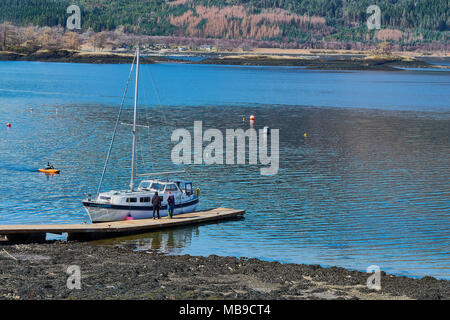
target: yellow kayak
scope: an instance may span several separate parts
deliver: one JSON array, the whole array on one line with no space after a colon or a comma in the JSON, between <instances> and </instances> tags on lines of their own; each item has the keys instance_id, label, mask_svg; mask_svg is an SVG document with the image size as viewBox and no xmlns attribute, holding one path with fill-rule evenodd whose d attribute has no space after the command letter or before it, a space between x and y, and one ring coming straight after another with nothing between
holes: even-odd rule
<instances>
[{"instance_id":1,"label":"yellow kayak","mask_svg":"<svg viewBox=\"0 0 450 320\"><path fill-rule=\"evenodd\" d=\"M60 172L60 170L54 169L38 169L39 172L41 172L55 174L59 174Z\"/></svg>"}]
</instances>

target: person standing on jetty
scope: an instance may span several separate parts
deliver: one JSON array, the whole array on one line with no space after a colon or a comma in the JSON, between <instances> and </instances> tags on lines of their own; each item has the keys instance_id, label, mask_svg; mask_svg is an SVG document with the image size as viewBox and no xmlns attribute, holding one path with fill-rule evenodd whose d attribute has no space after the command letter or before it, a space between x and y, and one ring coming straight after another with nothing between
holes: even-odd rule
<instances>
[{"instance_id":1,"label":"person standing on jetty","mask_svg":"<svg viewBox=\"0 0 450 320\"><path fill-rule=\"evenodd\" d=\"M168 195L169 195L167 200L168 206L168 212L169 218L171 218L173 217L173 213L175 205L175 200L174 195L172 195L170 191L168 191Z\"/></svg>"},{"instance_id":2,"label":"person standing on jetty","mask_svg":"<svg viewBox=\"0 0 450 320\"><path fill-rule=\"evenodd\" d=\"M158 197L158 192L155 192L155 194L152 198L153 212L153 219L155 219L155 209L157 212L158 219L160 219L160 215L159 211L161 202L159 195Z\"/></svg>"}]
</instances>

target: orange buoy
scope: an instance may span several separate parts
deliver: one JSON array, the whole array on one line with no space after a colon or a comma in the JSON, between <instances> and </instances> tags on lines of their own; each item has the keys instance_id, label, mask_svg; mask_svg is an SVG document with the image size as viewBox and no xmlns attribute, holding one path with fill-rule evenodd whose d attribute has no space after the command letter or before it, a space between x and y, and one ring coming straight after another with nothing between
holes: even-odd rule
<instances>
[{"instance_id":1,"label":"orange buoy","mask_svg":"<svg viewBox=\"0 0 450 320\"><path fill-rule=\"evenodd\" d=\"M8 128L11 127L11 123L7 123L7 125L6 125Z\"/></svg>"}]
</instances>

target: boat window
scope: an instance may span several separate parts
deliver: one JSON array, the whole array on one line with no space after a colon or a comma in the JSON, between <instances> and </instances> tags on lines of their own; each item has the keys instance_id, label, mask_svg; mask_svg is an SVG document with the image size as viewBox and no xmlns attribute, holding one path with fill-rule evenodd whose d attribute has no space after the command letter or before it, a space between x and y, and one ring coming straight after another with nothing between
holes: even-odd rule
<instances>
[{"instance_id":1,"label":"boat window","mask_svg":"<svg viewBox=\"0 0 450 320\"><path fill-rule=\"evenodd\" d=\"M140 202L150 202L150 197L142 197L141 199L140 197Z\"/></svg>"},{"instance_id":2,"label":"boat window","mask_svg":"<svg viewBox=\"0 0 450 320\"><path fill-rule=\"evenodd\" d=\"M192 184L190 183L186 183L186 193L187 195L191 195L192 193Z\"/></svg>"},{"instance_id":3,"label":"boat window","mask_svg":"<svg viewBox=\"0 0 450 320\"><path fill-rule=\"evenodd\" d=\"M182 189L183 193L185 188L185 183L184 182L180 182L178 185L181 191Z\"/></svg>"},{"instance_id":4,"label":"boat window","mask_svg":"<svg viewBox=\"0 0 450 320\"><path fill-rule=\"evenodd\" d=\"M164 189L164 185L157 183L152 183L152 184L151 188L157 190L162 190Z\"/></svg>"},{"instance_id":5,"label":"boat window","mask_svg":"<svg viewBox=\"0 0 450 320\"><path fill-rule=\"evenodd\" d=\"M140 186L139 187L139 188L144 189L148 189L150 186L150 182L141 182Z\"/></svg>"},{"instance_id":6,"label":"boat window","mask_svg":"<svg viewBox=\"0 0 450 320\"><path fill-rule=\"evenodd\" d=\"M111 197L101 196L100 195L100 199L103 200L107 201L111 200Z\"/></svg>"},{"instance_id":7,"label":"boat window","mask_svg":"<svg viewBox=\"0 0 450 320\"><path fill-rule=\"evenodd\" d=\"M165 190L168 191L178 191L178 190L175 184L169 184L167 185Z\"/></svg>"},{"instance_id":8,"label":"boat window","mask_svg":"<svg viewBox=\"0 0 450 320\"><path fill-rule=\"evenodd\" d=\"M127 197L126 202L130 203L134 203L137 202L137 198L128 198Z\"/></svg>"}]
</instances>

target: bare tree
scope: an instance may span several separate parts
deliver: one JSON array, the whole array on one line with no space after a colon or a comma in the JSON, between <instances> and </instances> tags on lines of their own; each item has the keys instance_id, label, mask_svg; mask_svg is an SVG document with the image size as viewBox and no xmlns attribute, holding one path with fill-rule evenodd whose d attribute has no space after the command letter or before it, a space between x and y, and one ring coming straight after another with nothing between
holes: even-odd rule
<instances>
[{"instance_id":1,"label":"bare tree","mask_svg":"<svg viewBox=\"0 0 450 320\"><path fill-rule=\"evenodd\" d=\"M16 28L9 22L5 22L0 25L0 30L1 40L2 50L7 50L9 46L10 47L15 47L18 43L18 36Z\"/></svg>"},{"instance_id":2,"label":"bare tree","mask_svg":"<svg viewBox=\"0 0 450 320\"><path fill-rule=\"evenodd\" d=\"M40 35L38 39L38 43L40 44L41 48L46 49L52 49L56 47L57 43L57 39L52 31L52 29L48 27L45 27L43 30L42 34Z\"/></svg>"},{"instance_id":3,"label":"bare tree","mask_svg":"<svg viewBox=\"0 0 450 320\"><path fill-rule=\"evenodd\" d=\"M80 46L80 39L78 34L74 32L66 32L62 37L61 41L62 43L63 48L74 50L79 50Z\"/></svg>"},{"instance_id":4,"label":"bare tree","mask_svg":"<svg viewBox=\"0 0 450 320\"><path fill-rule=\"evenodd\" d=\"M97 48L101 50L100 51L104 49L106 45L107 41L107 36L105 32L103 30L102 32L93 34L89 39L89 43L94 47L95 50Z\"/></svg>"},{"instance_id":5,"label":"bare tree","mask_svg":"<svg viewBox=\"0 0 450 320\"><path fill-rule=\"evenodd\" d=\"M23 29L22 28L20 32L21 36L21 46L26 50L30 51L34 51L38 49L38 27L36 27L31 25Z\"/></svg>"},{"instance_id":6,"label":"bare tree","mask_svg":"<svg viewBox=\"0 0 450 320\"><path fill-rule=\"evenodd\" d=\"M383 42L377 45L376 52L378 54L389 56L392 54L392 46L389 42L385 41L387 42Z\"/></svg>"}]
</instances>

